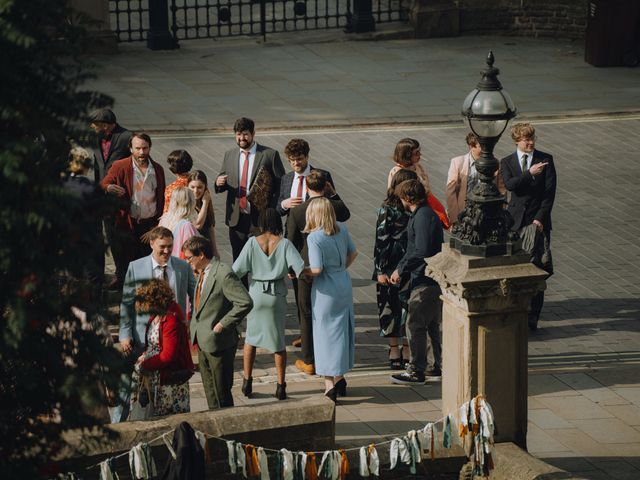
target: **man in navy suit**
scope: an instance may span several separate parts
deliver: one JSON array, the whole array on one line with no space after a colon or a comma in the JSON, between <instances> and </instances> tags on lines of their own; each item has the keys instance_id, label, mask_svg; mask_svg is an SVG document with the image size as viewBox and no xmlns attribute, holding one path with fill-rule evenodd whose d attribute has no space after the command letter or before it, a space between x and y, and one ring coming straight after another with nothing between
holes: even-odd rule
<instances>
[{"instance_id":1,"label":"man in navy suit","mask_svg":"<svg viewBox=\"0 0 640 480\"><path fill-rule=\"evenodd\" d=\"M514 221L511 229L518 231L527 226L533 224L541 235L546 249L549 250L552 225L551 218L551 212L554 202L556 190L556 172L552 155L535 149L536 136L534 127L528 123L518 123L511 128L511 136L517 147L515 152L501 160L501 171L505 186L510 193L510 197L507 208ZM537 330L538 321L544 300L544 290L533 296L528 321L529 328L533 331ZM553 273L550 263L547 268L548 273Z\"/></svg>"},{"instance_id":2,"label":"man in navy suit","mask_svg":"<svg viewBox=\"0 0 640 480\"><path fill-rule=\"evenodd\" d=\"M293 170L282 177L279 198L275 209L283 216L288 215L289 211L295 207L301 204L309 198L305 180L311 171L317 170L323 173L328 183L330 183L332 188L335 187L331 175L328 171L316 168L309 164L309 154L310 148L308 142L303 139L291 139L285 147L284 152Z\"/></svg>"},{"instance_id":3,"label":"man in navy suit","mask_svg":"<svg viewBox=\"0 0 640 480\"><path fill-rule=\"evenodd\" d=\"M237 120L234 125L234 130L236 142L239 148L233 148L225 153L221 171L215 182L215 193L227 192L225 218L225 223L229 228L229 236L234 260L238 257L249 237L257 228L260 210L248 200L247 196L253 186L260 168L264 168L271 177L272 182L267 207L275 208L280 188L280 181L285 172L279 155L276 150L256 143L254 139L255 135L255 125L252 120L244 117Z\"/></svg>"}]
</instances>

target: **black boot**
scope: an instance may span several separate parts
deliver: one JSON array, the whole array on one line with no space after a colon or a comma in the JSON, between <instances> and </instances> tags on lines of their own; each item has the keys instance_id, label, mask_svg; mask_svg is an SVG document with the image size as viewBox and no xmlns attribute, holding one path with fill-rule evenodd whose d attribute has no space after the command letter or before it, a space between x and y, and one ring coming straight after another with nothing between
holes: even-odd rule
<instances>
[{"instance_id":1,"label":"black boot","mask_svg":"<svg viewBox=\"0 0 640 480\"><path fill-rule=\"evenodd\" d=\"M346 381L343 377L341 380L335 383L334 387L338 396L346 397L346 391L347 383Z\"/></svg>"},{"instance_id":2,"label":"black boot","mask_svg":"<svg viewBox=\"0 0 640 480\"><path fill-rule=\"evenodd\" d=\"M245 397L250 398L251 398L252 394L252 377L249 377L249 379L247 379L243 377L243 381L242 385L241 390Z\"/></svg>"},{"instance_id":3,"label":"black boot","mask_svg":"<svg viewBox=\"0 0 640 480\"><path fill-rule=\"evenodd\" d=\"M279 400L284 400L287 398L286 391L286 382L281 383L283 384L277 384L276 392L275 393L275 397Z\"/></svg>"}]
</instances>

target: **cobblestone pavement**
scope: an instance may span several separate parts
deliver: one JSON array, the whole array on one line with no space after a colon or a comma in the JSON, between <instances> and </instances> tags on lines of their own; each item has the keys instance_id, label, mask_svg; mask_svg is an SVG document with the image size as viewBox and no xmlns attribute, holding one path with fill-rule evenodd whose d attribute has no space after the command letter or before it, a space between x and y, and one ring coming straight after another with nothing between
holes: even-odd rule
<instances>
[{"instance_id":1,"label":"cobblestone pavement","mask_svg":"<svg viewBox=\"0 0 640 480\"><path fill-rule=\"evenodd\" d=\"M553 215L554 227L552 243L556 273L549 281L541 329L530 337L530 407L529 451L551 462L594 478L607 478L603 472L615 466L616 478L637 478L640 473L640 373L634 365L640 358L640 251L637 220L640 201L635 180L640 173L635 141L640 125L640 117L544 121L537 122L538 148L554 154L559 182ZM397 140L408 135L419 140L435 195L442 199L450 157L464 152L465 128L455 126L400 128L354 129L328 131L260 132L258 124L257 141L281 150L291 137L302 137L310 141L312 164L331 170L338 191L353 212L347 225L360 253L352 268L356 322L356 366L348 378L356 387L355 396L337 410L337 440L349 445L362 439L404 431L417 421L440 419L439 385L412 388L391 386L387 378L385 341L378 336L374 285L371 278L375 209L383 199L392 150ZM213 135L154 136L153 156L162 162L173 148L186 148L211 179L216 177L225 150L234 146L231 134ZM275 369L272 356L259 351L255 373L258 392L269 392L248 403L271 401ZM321 380L298 373L293 366L296 349L289 347L288 387L296 395L320 392ZM224 261L231 260L226 228L222 224L223 196L216 196L217 234ZM289 293L288 340L295 336L297 322L293 313L293 297ZM510 138L504 137L495 150L499 158L511 150ZM194 385L194 404L204 408L199 387ZM241 372L240 351L236 372ZM238 395L238 404L247 403Z\"/></svg>"}]
</instances>

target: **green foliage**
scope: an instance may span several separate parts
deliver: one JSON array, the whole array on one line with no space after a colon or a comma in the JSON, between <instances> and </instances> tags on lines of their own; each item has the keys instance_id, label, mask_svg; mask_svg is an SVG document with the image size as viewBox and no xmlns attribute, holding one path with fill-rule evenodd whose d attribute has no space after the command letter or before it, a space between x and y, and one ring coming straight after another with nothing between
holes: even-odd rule
<instances>
[{"instance_id":1,"label":"green foliage","mask_svg":"<svg viewBox=\"0 0 640 480\"><path fill-rule=\"evenodd\" d=\"M96 312L96 305L88 295L89 285L69 280L82 277L92 249L103 247L83 236L93 220L80 201L69 194L62 186L61 175L65 170L71 138L81 141L87 133L86 111L112 103L109 99L94 92L81 91L82 83L88 78L86 70L79 60L79 47L84 41L83 29L74 26L65 0L0 0L0 60L2 67L0 98L0 419L0 477L4 480L46 478L51 476L55 454L62 447L61 432L71 428L90 428L98 422L93 412L105 400L101 380L113 383L116 377L116 353L104 344L104 338L92 330L84 328L71 310L72 305L90 313Z\"/></svg>"}]
</instances>

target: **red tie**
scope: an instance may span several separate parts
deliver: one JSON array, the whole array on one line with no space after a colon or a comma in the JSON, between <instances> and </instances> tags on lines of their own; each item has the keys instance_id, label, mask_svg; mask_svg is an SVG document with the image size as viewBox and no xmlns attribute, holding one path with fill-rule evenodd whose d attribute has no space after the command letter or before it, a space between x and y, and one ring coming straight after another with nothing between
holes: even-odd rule
<instances>
[{"instance_id":1,"label":"red tie","mask_svg":"<svg viewBox=\"0 0 640 480\"><path fill-rule=\"evenodd\" d=\"M197 311L199 305L203 283L204 273L200 273L199 279L196 291L195 300L195 310Z\"/></svg>"},{"instance_id":2,"label":"red tie","mask_svg":"<svg viewBox=\"0 0 640 480\"><path fill-rule=\"evenodd\" d=\"M301 175L297 178L299 178L299 184L297 190L297 196L298 198L302 198L303 188L304 177Z\"/></svg>"},{"instance_id":3,"label":"red tie","mask_svg":"<svg viewBox=\"0 0 640 480\"><path fill-rule=\"evenodd\" d=\"M244 157L244 161L241 178L239 193L239 206L241 210L247 210L247 197L246 199L247 191L248 178L249 158L249 152L243 150Z\"/></svg>"}]
</instances>

